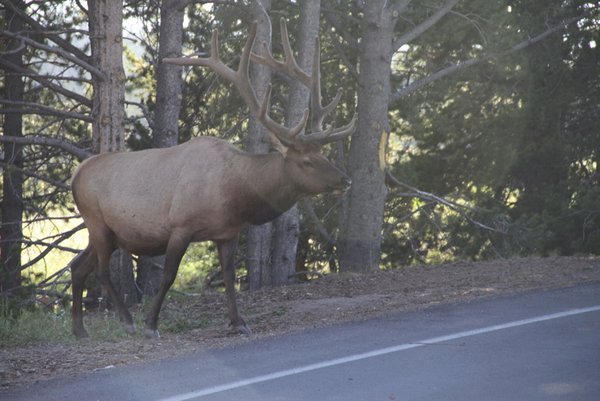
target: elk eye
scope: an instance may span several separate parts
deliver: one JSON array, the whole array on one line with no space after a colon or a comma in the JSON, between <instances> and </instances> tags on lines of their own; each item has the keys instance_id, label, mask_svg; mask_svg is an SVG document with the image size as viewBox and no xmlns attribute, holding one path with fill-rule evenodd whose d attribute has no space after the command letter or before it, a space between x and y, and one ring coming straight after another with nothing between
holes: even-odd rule
<instances>
[{"instance_id":1,"label":"elk eye","mask_svg":"<svg viewBox=\"0 0 600 401\"><path fill-rule=\"evenodd\" d=\"M305 167L309 168L313 167L313 165L312 161L308 159L305 159L302 161L302 165Z\"/></svg>"}]
</instances>

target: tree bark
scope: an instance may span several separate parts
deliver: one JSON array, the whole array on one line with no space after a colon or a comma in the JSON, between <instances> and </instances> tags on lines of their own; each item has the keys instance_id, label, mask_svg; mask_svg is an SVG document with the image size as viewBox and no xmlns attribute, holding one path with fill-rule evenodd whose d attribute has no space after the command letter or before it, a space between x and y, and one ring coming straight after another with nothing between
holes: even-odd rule
<instances>
[{"instance_id":1,"label":"tree bark","mask_svg":"<svg viewBox=\"0 0 600 401\"><path fill-rule=\"evenodd\" d=\"M274 221L274 229L273 246L271 262L271 268L273 280L273 285L286 285L295 281L296 259L300 227L300 215L298 205L294 205L290 210L283 214ZM321 0L307 0L300 3L300 18L297 35L298 41L297 47L298 55L298 64L305 71L310 73L315 53L315 38L319 35L320 9ZM305 109L309 107L310 95L310 89L294 79L291 84L286 119L287 126L295 126L301 119Z\"/></svg>"},{"instance_id":2,"label":"tree bark","mask_svg":"<svg viewBox=\"0 0 600 401\"><path fill-rule=\"evenodd\" d=\"M11 293L19 289L21 285L21 254L23 203L22 198L24 177L22 172L23 162L23 152L21 144L14 142L5 142L3 146L3 159L7 164L3 172L2 197L2 211L0 233L0 294L10 289ZM22 114L18 113L20 107L17 103L23 100L24 84L22 75L5 69L4 90L4 96L7 101L16 101L15 105L12 106L17 112L8 114L4 115L3 134L20 138L23 134L22 129ZM21 44L18 40L7 39L5 51L3 58L20 69L24 68L23 61L24 49L18 50ZM23 32L23 20L8 7L5 11L6 29L11 32ZM24 11L24 3L19 0L12 0L13 6Z\"/></svg>"},{"instance_id":3,"label":"tree bark","mask_svg":"<svg viewBox=\"0 0 600 401\"><path fill-rule=\"evenodd\" d=\"M182 49L184 12L187 1L177 0L162 0L161 7L158 58L157 63L157 96L153 137L153 147L170 147L178 144L179 137L178 126L182 97L182 66L171 64L162 63L162 59L168 57L181 57Z\"/></svg>"},{"instance_id":4,"label":"tree bark","mask_svg":"<svg viewBox=\"0 0 600 401\"><path fill-rule=\"evenodd\" d=\"M168 57L181 57L182 49L184 12L187 2L182 0L163 0L161 4L159 43L156 78L157 82L157 94L154 123L153 138L153 146L157 148L169 147L177 145L179 141L179 117L182 99L182 67L177 65L162 63L162 59ZM152 257L146 256L139 256L137 266L137 283L142 295L154 296L158 290L162 275L164 263L164 255Z\"/></svg>"},{"instance_id":5,"label":"tree bark","mask_svg":"<svg viewBox=\"0 0 600 401\"><path fill-rule=\"evenodd\" d=\"M125 77L122 58L123 52L122 33L123 6L122 1L107 0L90 0L88 4L89 22L92 56L92 64L101 71L102 76L93 75L92 124L93 153L115 152L124 150L124 89ZM133 302L131 294L136 293L135 282L131 273L131 255L120 249L114 252L118 255L113 257L110 267L112 279L119 288L122 299L129 303ZM117 279L123 280L117 283Z\"/></svg>"},{"instance_id":6,"label":"tree bark","mask_svg":"<svg viewBox=\"0 0 600 401\"><path fill-rule=\"evenodd\" d=\"M258 226L248 226L246 241L246 266L248 271L249 289L255 289L271 285L272 280L269 268L271 253L271 239L273 230L271 222ZM271 45L271 29L268 19L268 12L271 6L271 0L257 0L251 3L252 18L258 21L257 33L253 50L256 54L263 54L264 50L262 45L263 41ZM270 142L263 127L254 117L250 117L248 134L246 138L246 150L251 153L267 153L270 149ZM271 80L271 71L266 67L252 62L250 72L251 80L258 98L262 99Z\"/></svg>"},{"instance_id":7,"label":"tree bark","mask_svg":"<svg viewBox=\"0 0 600 401\"><path fill-rule=\"evenodd\" d=\"M387 2L383 0L375 0L364 3L364 15L361 25L360 69L358 95L358 127L351 141L348 164L349 172L353 182L349 195L349 208L340 237L340 271L372 271L379 267L382 236L383 212L387 190L384 181L383 162L380 158L380 150L386 143L389 131L388 116L388 107L390 92L391 63L393 30L392 13L385 10Z\"/></svg>"},{"instance_id":8,"label":"tree bark","mask_svg":"<svg viewBox=\"0 0 600 401\"><path fill-rule=\"evenodd\" d=\"M122 39L122 27L123 7L121 1L101 0L89 1L89 12L92 58L92 62L102 73L102 78L93 74L93 107L92 111L93 123L93 153L120 151L124 150L124 85L125 77L122 59L123 52Z\"/></svg>"}]
</instances>

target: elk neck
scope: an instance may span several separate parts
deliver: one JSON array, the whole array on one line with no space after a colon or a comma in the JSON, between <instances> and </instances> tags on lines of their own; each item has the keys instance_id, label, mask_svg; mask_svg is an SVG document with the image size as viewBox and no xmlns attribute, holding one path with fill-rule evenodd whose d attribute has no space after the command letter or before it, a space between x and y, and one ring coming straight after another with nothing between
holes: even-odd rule
<instances>
[{"instance_id":1,"label":"elk neck","mask_svg":"<svg viewBox=\"0 0 600 401\"><path fill-rule=\"evenodd\" d=\"M247 209L245 219L252 224L262 224L277 217L289 209L304 195L294 184L291 178L287 175L284 157L278 152L256 155L248 155L248 162L245 166L246 180L244 187L245 209Z\"/></svg>"}]
</instances>

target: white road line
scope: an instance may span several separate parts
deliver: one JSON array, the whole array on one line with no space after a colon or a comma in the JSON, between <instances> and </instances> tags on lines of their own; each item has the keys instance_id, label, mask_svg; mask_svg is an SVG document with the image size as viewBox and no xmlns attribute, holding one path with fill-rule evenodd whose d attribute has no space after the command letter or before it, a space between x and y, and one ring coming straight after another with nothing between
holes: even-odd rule
<instances>
[{"instance_id":1,"label":"white road line","mask_svg":"<svg viewBox=\"0 0 600 401\"><path fill-rule=\"evenodd\" d=\"M380 349L321 362L271 373L242 380L232 382L195 391L177 395L159 400L157 401L184 401L222 392L242 387L325 368L388 354L459 339L472 336L508 329L517 327L596 311L600 311L600 305L576 309L535 317L486 327L423 340Z\"/></svg>"}]
</instances>

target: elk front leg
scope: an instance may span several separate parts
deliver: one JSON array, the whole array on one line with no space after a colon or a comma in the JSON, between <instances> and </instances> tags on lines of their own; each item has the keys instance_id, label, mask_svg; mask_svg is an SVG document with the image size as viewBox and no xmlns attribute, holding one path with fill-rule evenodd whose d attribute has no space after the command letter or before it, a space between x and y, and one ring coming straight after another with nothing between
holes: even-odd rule
<instances>
[{"instance_id":1,"label":"elk front leg","mask_svg":"<svg viewBox=\"0 0 600 401\"><path fill-rule=\"evenodd\" d=\"M224 242L218 242L217 244L219 256L223 277L225 284L229 316L232 328L240 333L246 335L251 335L252 333L244 321L240 316L237 307L235 289L235 275L234 258L237 246L238 238L237 235L234 239Z\"/></svg>"}]
</instances>

